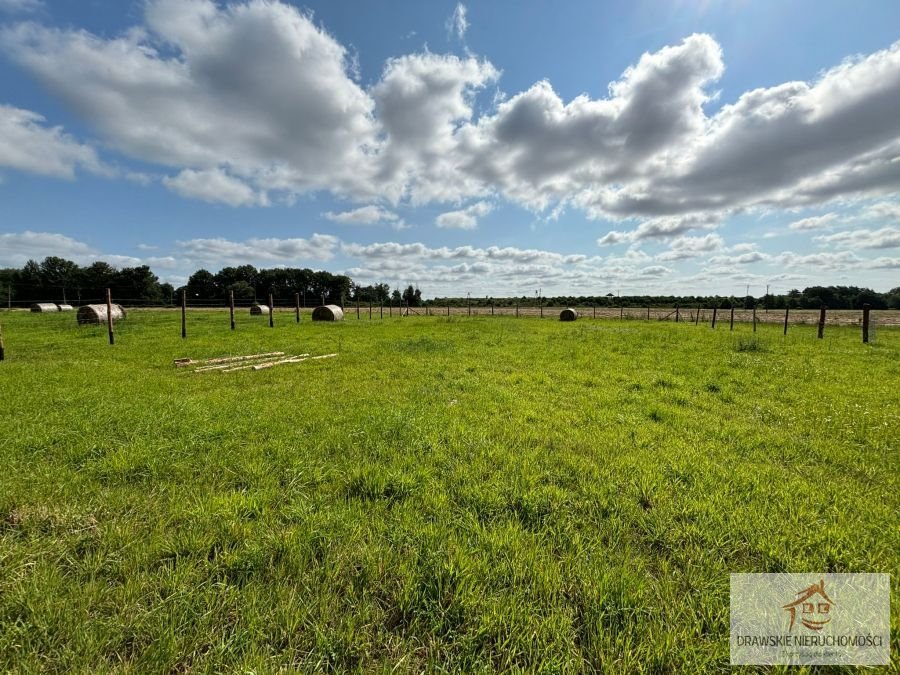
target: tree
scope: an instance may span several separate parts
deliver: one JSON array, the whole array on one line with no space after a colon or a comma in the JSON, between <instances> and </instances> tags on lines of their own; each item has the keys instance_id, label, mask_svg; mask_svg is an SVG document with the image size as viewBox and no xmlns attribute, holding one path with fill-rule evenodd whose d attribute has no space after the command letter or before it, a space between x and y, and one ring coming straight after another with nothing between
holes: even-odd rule
<instances>
[{"instance_id":1,"label":"tree","mask_svg":"<svg viewBox=\"0 0 900 675\"><path fill-rule=\"evenodd\" d=\"M67 301L66 290L75 283L79 269L76 263L57 256L47 256L40 265L40 276L45 292L49 292L54 299L61 298L63 302Z\"/></svg>"},{"instance_id":2,"label":"tree","mask_svg":"<svg viewBox=\"0 0 900 675\"><path fill-rule=\"evenodd\" d=\"M421 293L419 289L415 288L410 284L403 292L401 298L402 302L412 307L417 307L421 305Z\"/></svg>"},{"instance_id":3,"label":"tree","mask_svg":"<svg viewBox=\"0 0 900 675\"><path fill-rule=\"evenodd\" d=\"M190 276L186 288L190 298L209 300L217 298L217 287L215 277L208 271L204 269L200 269Z\"/></svg>"}]
</instances>

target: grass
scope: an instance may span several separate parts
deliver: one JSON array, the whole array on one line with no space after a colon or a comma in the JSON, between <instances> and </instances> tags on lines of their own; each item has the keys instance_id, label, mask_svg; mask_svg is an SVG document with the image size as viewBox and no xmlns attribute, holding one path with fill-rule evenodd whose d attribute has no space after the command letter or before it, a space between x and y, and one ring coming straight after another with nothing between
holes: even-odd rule
<instances>
[{"instance_id":1,"label":"grass","mask_svg":"<svg viewBox=\"0 0 900 675\"><path fill-rule=\"evenodd\" d=\"M882 329L875 344L862 345L858 329L828 327L825 340L815 340L815 327L794 327L784 339L779 326L720 328L658 322L438 317L314 324L278 314L275 329L243 315L232 334L221 311L191 314L188 340L181 340L177 313L135 311L118 328L116 346L106 345L105 328L76 327L73 315L1 314L7 349L0 379L0 671L97 672L382 671L710 672L728 670L729 572L860 571L892 573L893 665L898 657L900 513L900 331ZM341 356L254 372L196 374L171 366L175 357L201 358L276 350Z\"/></svg>"}]
</instances>

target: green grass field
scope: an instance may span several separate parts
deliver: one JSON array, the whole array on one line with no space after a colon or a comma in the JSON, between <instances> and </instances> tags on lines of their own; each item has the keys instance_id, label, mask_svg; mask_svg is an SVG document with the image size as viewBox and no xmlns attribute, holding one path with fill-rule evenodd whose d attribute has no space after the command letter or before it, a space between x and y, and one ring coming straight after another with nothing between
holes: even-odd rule
<instances>
[{"instance_id":1,"label":"green grass field","mask_svg":"<svg viewBox=\"0 0 900 675\"><path fill-rule=\"evenodd\" d=\"M226 312L194 312L184 341L176 312L133 312L118 326L116 346L107 345L104 327L76 327L74 315L1 314L8 358L0 366L0 671L145 672L397 671L701 672L728 671L729 572L891 572L893 657L897 666L900 628L900 330L880 329L875 344L862 345L858 329L828 327L824 341L815 339L815 327L760 326L759 331L645 321L429 317L315 324L278 313L274 330L241 312L237 332L228 331ZM340 356L253 372L195 374L172 366L175 357L203 358L270 350Z\"/></svg>"}]
</instances>

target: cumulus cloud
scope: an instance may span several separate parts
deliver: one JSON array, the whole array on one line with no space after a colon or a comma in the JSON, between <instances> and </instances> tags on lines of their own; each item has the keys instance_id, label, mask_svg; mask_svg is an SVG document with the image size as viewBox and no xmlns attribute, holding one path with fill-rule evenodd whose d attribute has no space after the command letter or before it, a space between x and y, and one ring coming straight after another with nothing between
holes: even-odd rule
<instances>
[{"instance_id":1,"label":"cumulus cloud","mask_svg":"<svg viewBox=\"0 0 900 675\"><path fill-rule=\"evenodd\" d=\"M793 230L801 230L799 231L825 229L834 225L838 217L836 213L827 213L827 214L805 218L791 222L788 227Z\"/></svg>"},{"instance_id":2,"label":"cumulus cloud","mask_svg":"<svg viewBox=\"0 0 900 675\"><path fill-rule=\"evenodd\" d=\"M245 264L249 261L272 262L295 265L300 265L307 261L327 261L332 259L340 242L334 235L314 234L308 238L252 238L242 242L237 242L221 238L200 238L177 242L178 247L183 254L193 260L215 262L221 264Z\"/></svg>"},{"instance_id":3,"label":"cumulus cloud","mask_svg":"<svg viewBox=\"0 0 900 675\"><path fill-rule=\"evenodd\" d=\"M265 204L267 200L264 194L259 194L252 188L242 181L229 175L220 168L197 170L185 169L176 176L163 178L163 183L166 187L183 196L195 198L205 201L223 203L233 207Z\"/></svg>"},{"instance_id":4,"label":"cumulus cloud","mask_svg":"<svg viewBox=\"0 0 900 675\"><path fill-rule=\"evenodd\" d=\"M472 230L476 229L478 222L478 218L488 215L493 209L492 203L481 201L483 202L477 202L463 209L446 212L439 214L435 220L437 227L455 229Z\"/></svg>"},{"instance_id":5,"label":"cumulus cloud","mask_svg":"<svg viewBox=\"0 0 900 675\"><path fill-rule=\"evenodd\" d=\"M8 266L20 266L30 259L42 259L47 256L74 257L84 258L95 254L93 248L86 244L65 235L53 233L26 231L19 233L8 233L0 234L0 264Z\"/></svg>"},{"instance_id":6,"label":"cumulus cloud","mask_svg":"<svg viewBox=\"0 0 900 675\"><path fill-rule=\"evenodd\" d=\"M851 249L880 249L900 247L900 228L894 227L886 227L877 230L861 229L839 232L829 235L823 235L815 237L816 241L831 245Z\"/></svg>"},{"instance_id":7,"label":"cumulus cloud","mask_svg":"<svg viewBox=\"0 0 900 675\"><path fill-rule=\"evenodd\" d=\"M376 205L368 205L351 210L340 212L327 212L323 214L326 219L340 224L361 225L390 224L401 230L404 224L400 216L392 211Z\"/></svg>"},{"instance_id":8,"label":"cumulus cloud","mask_svg":"<svg viewBox=\"0 0 900 675\"><path fill-rule=\"evenodd\" d=\"M92 147L78 142L58 127L47 127L45 118L34 112L6 105L0 105L0 167L30 173L68 179L74 178L78 168L94 173L108 173Z\"/></svg>"},{"instance_id":9,"label":"cumulus cloud","mask_svg":"<svg viewBox=\"0 0 900 675\"><path fill-rule=\"evenodd\" d=\"M353 78L353 58L345 47L303 12L281 1L147 0L142 24L113 37L24 23L0 29L0 46L88 122L111 149L167 169L166 185L182 195L238 206L260 205L320 190L363 202L464 204L470 201L503 198L534 210L582 209L589 217L622 223L598 241L602 245L679 237L695 229L713 229L722 218L751 209L816 206L836 199L867 199L897 193L900 175L900 44L840 63L810 82L795 81L747 91L711 114L705 108L725 67L725 54L712 36L699 34L640 57L602 92L564 100L546 80L504 99L485 100L501 71L485 59L422 52L389 59L376 83L364 88ZM53 175L71 175L72 167L97 165L89 149L33 118L15 123L18 130L48 132L69 149L65 159L42 170ZM453 33L462 38L468 21L461 3L452 16ZM801 231L823 226L829 221L806 219L793 223ZM458 226L473 222L458 213L443 220ZM41 148L39 132L19 146ZM18 158L14 167L29 170L26 159Z\"/></svg>"},{"instance_id":10,"label":"cumulus cloud","mask_svg":"<svg viewBox=\"0 0 900 675\"><path fill-rule=\"evenodd\" d=\"M376 140L371 98L347 75L347 50L304 14L284 3L258 0L221 6L209 0L154 0L146 4L145 25L107 40L84 31L52 29L27 22L1 31L0 40L10 54L96 128L109 144L129 156L153 163L218 176L228 175L260 189L300 192L317 189L358 193L367 191L367 147ZM219 181L226 203L246 204L246 199L235 197L235 181ZM199 191L203 198L209 198L208 190Z\"/></svg>"},{"instance_id":11,"label":"cumulus cloud","mask_svg":"<svg viewBox=\"0 0 900 675\"><path fill-rule=\"evenodd\" d=\"M671 242L669 250L656 256L656 260L661 261L673 261L690 259L695 258L701 255L720 250L724 245L724 240L720 235L712 233L701 237L697 237L681 236Z\"/></svg>"}]
</instances>

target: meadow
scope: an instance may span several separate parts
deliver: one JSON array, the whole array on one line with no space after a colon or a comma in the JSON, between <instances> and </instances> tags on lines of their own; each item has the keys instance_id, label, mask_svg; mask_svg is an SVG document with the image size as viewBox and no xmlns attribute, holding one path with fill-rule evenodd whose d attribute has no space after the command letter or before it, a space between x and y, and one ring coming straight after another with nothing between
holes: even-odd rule
<instances>
[{"instance_id":1,"label":"meadow","mask_svg":"<svg viewBox=\"0 0 900 675\"><path fill-rule=\"evenodd\" d=\"M882 327L874 344L862 345L858 328L829 326L820 341L813 326L795 326L783 338L781 325L717 327L660 321L438 316L316 323L277 313L275 326L239 313L237 331L228 331L227 311L191 312L185 341L175 311L132 311L108 346L105 327L76 327L73 314L0 313L7 353L0 378L0 672L422 672L725 672L728 667L729 572L859 571L892 573L892 655L897 667L900 630L900 329ZM256 371L196 373L172 366L177 357L205 358L276 350L340 356Z\"/></svg>"}]
</instances>

